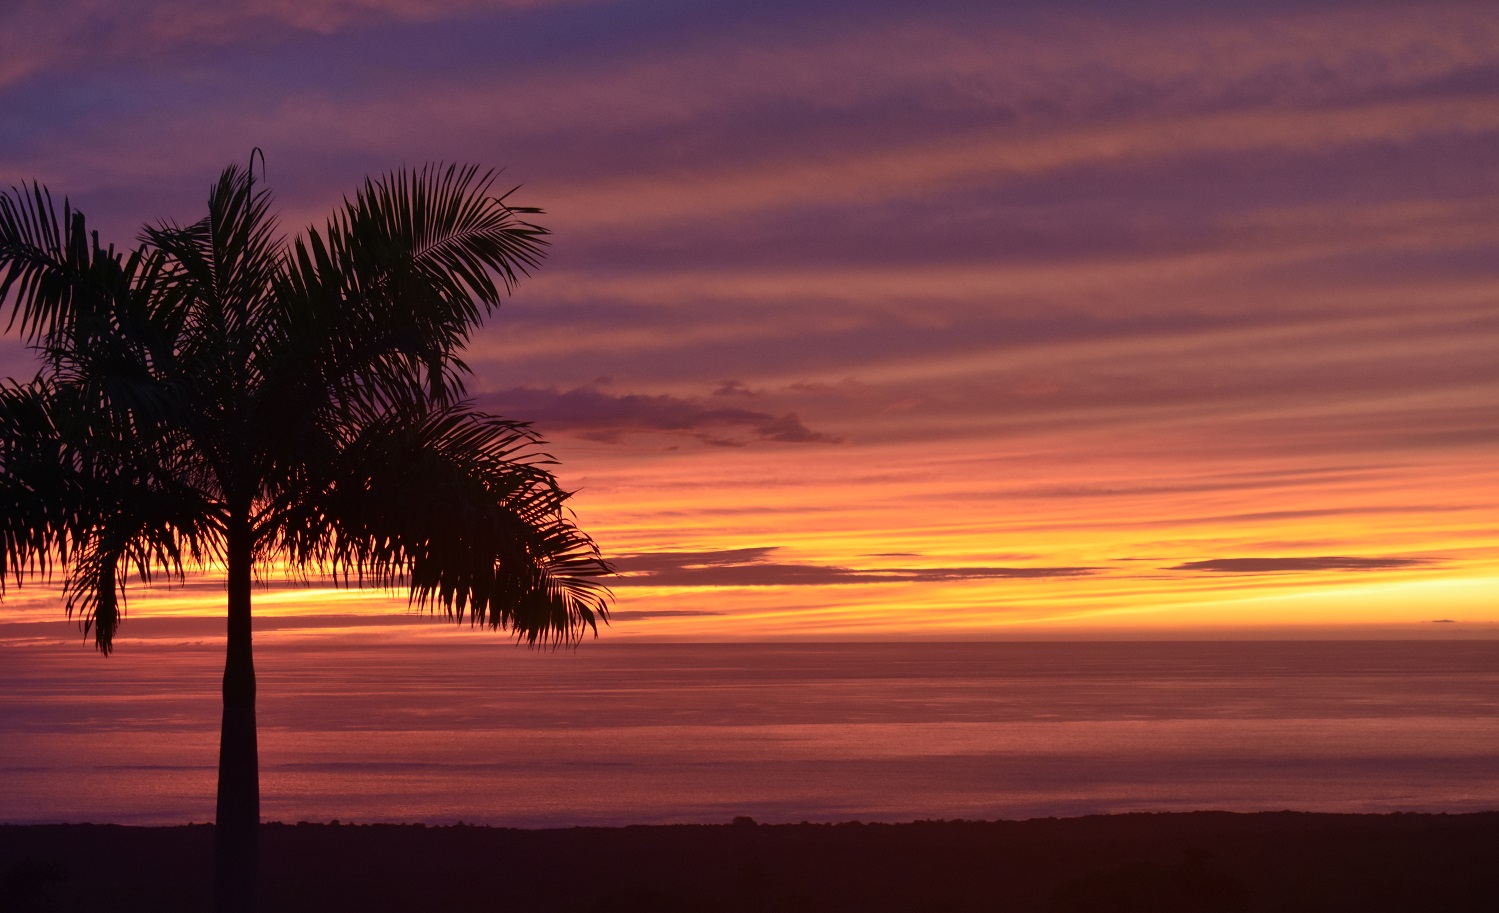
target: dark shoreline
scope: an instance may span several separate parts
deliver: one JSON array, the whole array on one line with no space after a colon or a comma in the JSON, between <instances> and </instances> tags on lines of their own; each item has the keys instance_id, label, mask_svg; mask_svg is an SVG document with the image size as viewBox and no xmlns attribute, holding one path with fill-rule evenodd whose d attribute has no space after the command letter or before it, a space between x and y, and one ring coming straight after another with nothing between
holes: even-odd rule
<instances>
[{"instance_id":1,"label":"dark shoreline","mask_svg":"<svg viewBox=\"0 0 1499 913\"><path fill-rule=\"evenodd\" d=\"M698 825L520 830L468 826L277 824L263 826L263 908L267 911L551 911L585 913L705 911L1035 911L1039 913L1217 911L1499 911L1499 812L1456 815L1198 812L990 822L941 821L900 824ZM153 828L100 825L0 825L0 909L201 911L207 909L211 825ZM44 907L16 900L37 884Z\"/></svg>"}]
</instances>

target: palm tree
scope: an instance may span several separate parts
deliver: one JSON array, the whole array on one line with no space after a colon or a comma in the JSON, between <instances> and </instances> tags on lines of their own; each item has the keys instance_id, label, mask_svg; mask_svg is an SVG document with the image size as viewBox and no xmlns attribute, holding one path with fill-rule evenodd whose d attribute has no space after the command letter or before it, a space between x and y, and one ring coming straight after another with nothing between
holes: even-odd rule
<instances>
[{"instance_id":1,"label":"palm tree","mask_svg":"<svg viewBox=\"0 0 1499 913\"><path fill-rule=\"evenodd\" d=\"M207 218L190 225L149 225L128 254L102 245L65 200L60 215L46 189L36 184L0 196L0 307L10 306L9 324L41 357L36 378L0 384L0 586L60 570L67 613L107 656L124 611L124 586L220 565L227 575L227 640L215 837L215 909L253 910L259 801L251 627L252 582L258 568L323 573L342 583L408 587L412 607L444 611L452 620L506 630L530 645L575 643L608 615L607 565L565 508L566 498L528 426L476 411L463 396L468 368L458 356L469 335L541 258L547 232L523 218L540 210L511 206L491 191L495 173L439 165L371 180L326 223L287 244L278 234L268 192L256 186L251 169L227 168L210 192Z\"/></svg>"}]
</instances>

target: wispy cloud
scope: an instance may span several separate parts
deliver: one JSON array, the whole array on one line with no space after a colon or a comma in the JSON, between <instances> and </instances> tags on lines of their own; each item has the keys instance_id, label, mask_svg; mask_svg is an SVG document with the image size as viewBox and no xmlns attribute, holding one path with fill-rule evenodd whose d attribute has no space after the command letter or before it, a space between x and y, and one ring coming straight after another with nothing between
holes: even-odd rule
<instances>
[{"instance_id":1,"label":"wispy cloud","mask_svg":"<svg viewBox=\"0 0 1499 913\"><path fill-rule=\"evenodd\" d=\"M881 584L947 581L1075 577L1091 574L1097 569L1090 567L1012 567L990 566L862 568L783 563L768 560L776 546L715 551L660 552L623 555L612 562L621 575L611 586L696 587L823 586L853 584Z\"/></svg>"},{"instance_id":2,"label":"wispy cloud","mask_svg":"<svg viewBox=\"0 0 1499 913\"><path fill-rule=\"evenodd\" d=\"M103 0L68 0L61 2L16 0L0 45L0 86L49 68L63 68L80 61L105 62L117 65L171 55L191 57L196 49L232 46L253 42L272 45L297 32L328 36L347 29L458 18L479 10L514 10L546 6L575 5L589 0L452 0L439 4L410 0L224 0L210 4L184 0L154 0L149 4L125 6Z\"/></svg>"},{"instance_id":3,"label":"wispy cloud","mask_svg":"<svg viewBox=\"0 0 1499 913\"><path fill-rule=\"evenodd\" d=\"M592 386L563 390L519 387L488 393L479 398L485 407L501 414L523 417L548 434L554 431L570 432L589 440L607 443L621 443L626 435L653 432L687 436L706 444L722 446L742 446L750 440L786 443L836 443L838 439L807 428L794 411L778 415L742 408L724 407L668 395L612 394Z\"/></svg>"},{"instance_id":4,"label":"wispy cloud","mask_svg":"<svg viewBox=\"0 0 1499 913\"><path fill-rule=\"evenodd\" d=\"M714 617L722 616L726 613L704 610L689 610L667 609L653 610L615 610L610 613L610 622L638 621L656 619Z\"/></svg>"},{"instance_id":5,"label":"wispy cloud","mask_svg":"<svg viewBox=\"0 0 1499 913\"><path fill-rule=\"evenodd\" d=\"M1234 574L1249 574L1306 571L1362 571L1399 569L1433 564L1432 558L1384 558L1337 556L1314 557L1270 557L1209 559L1182 563L1166 569Z\"/></svg>"}]
</instances>

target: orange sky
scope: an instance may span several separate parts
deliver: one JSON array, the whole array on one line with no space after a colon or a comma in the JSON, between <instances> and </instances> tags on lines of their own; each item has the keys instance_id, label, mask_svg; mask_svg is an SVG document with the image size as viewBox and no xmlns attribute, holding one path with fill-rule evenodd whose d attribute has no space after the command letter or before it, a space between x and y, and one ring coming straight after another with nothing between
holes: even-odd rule
<instances>
[{"instance_id":1,"label":"orange sky","mask_svg":"<svg viewBox=\"0 0 1499 913\"><path fill-rule=\"evenodd\" d=\"M218 169L260 145L289 230L323 216L364 174L437 157L502 166L556 234L552 258L477 338L469 354L478 401L547 435L582 522L623 570L610 638L756 639L1233 636L1499 637L1499 20L1481 3L1272 5L1252 11L1194 3L1135 15L1092 6L953 4L936 13L902 5L778 4L732 12L650 3L459 5L241 1L206 10L184 2L99 25L89 4L26 8L0 43L0 173L8 184L40 178L122 245L148 220L197 218ZM400 602L277 589L261 594L260 615L400 612ZM134 599L123 637L144 617L220 611L215 587ZM61 613L40 589L6 595L7 633ZM28 359L7 340L0 374L26 376ZM390 636L450 636L397 624Z\"/></svg>"}]
</instances>

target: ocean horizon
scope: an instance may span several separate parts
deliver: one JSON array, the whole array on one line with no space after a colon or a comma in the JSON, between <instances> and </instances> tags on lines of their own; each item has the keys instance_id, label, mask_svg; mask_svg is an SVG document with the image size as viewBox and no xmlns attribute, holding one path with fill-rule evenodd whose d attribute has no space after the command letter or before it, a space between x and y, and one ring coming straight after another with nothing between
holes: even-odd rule
<instances>
[{"instance_id":1,"label":"ocean horizon","mask_svg":"<svg viewBox=\"0 0 1499 913\"><path fill-rule=\"evenodd\" d=\"M341 646L287 641L258 652L262 820L481 824L523 828L725 822L744 814L766 823L1030 818L1147 811L1464 812L1499 809L1499 641L888 643L587 643L577 650L530 651L488 641ZM173 825L213 820L222 648L190 644L123 650L104 662L71 645L11 646L0 652L0 822Z\"/></svg>"}]
</instances>

